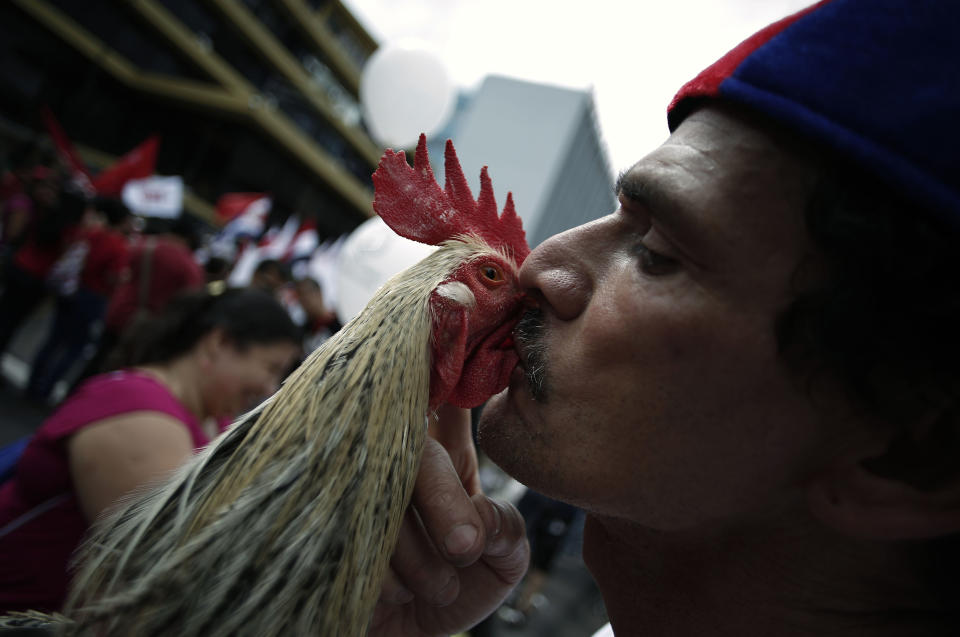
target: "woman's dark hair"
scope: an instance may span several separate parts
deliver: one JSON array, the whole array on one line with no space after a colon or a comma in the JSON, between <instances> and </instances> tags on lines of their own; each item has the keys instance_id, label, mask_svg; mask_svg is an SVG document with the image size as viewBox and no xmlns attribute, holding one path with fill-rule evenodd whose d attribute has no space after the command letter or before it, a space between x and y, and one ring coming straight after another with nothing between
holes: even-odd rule
<instances>
[{"instance_id":1,"label":"woman's dark hair","mask_svg":"<svg viewBox=\"0 0 960 637\"><path fill-rule=\"evenodd\" d=\"M122 335L107 364L107 369L168 362L188 352L206 335L215 329L221 329L237 348L241 350L251 345L267 345L275 343L291 343L300 346L302 337L301 330L293 323L285 309L273 296L257 290L240 288L227 290L219 294L213 294L207 291L186 293L175 298L160 315L139 317Z\"/></svg>"},{"instance_id":2,"label":"woman's dark hair","mask_svg":"<svg viewBox=\"0 0 960 637\"><path fill-rule=\"evenodd\" d=\"M814 250L827 266L821 283L801 291L792 304L780 315L775 329L784 359L812 383L825 376L839 382L859 408L899 431L886 453L863 463L871 472L910 484L919 490L932 489L960 478L960 338L956 332L960 323L960 229L937 220L935 215L885 187L881 180L845 165L829 165L822 170L807 205L806 225ZM953 630L960 621L960 602L955 580L960 568L960 534L915 544L916 562L932 594L941 596L942 624ZM908 426L919 417L929 418L930 430L920 437Z\"/></svg>"}]
</instances>

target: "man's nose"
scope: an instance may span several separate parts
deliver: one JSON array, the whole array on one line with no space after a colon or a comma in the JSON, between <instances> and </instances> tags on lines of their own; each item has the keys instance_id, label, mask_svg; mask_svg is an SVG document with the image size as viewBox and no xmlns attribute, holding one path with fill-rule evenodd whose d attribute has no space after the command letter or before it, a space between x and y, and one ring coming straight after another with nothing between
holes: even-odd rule
<instances>
[{"instance_id":1,"label":"man's nose","mask_svg":"<svg viewBox=\"0 0 960 637\"><path fill-rule=\"evenodd\" d=\"M520 283L526 289L528 297L535 304L546 305L552 313L562 320L573 320L583 312L591 298L593 282L587 262L589 255L584 253L585 239L589 236L591 223L553 236L536 248L525 260L520 271Z\"/></svg>"}]
</instances>

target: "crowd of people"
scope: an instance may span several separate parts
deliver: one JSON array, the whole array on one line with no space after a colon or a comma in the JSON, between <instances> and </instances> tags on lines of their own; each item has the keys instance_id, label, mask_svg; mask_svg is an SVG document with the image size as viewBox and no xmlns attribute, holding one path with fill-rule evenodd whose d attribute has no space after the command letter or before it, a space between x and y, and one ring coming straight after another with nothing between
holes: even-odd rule
<instances>
[{"instance_id":1,"label":"crowd of people","mask_svg":"<svg viewBox=\"0 0 960 637\"><path fill-rule=\"evenodd\" d=\"M176 295L228 279L233 263L220 257L209 257L199 264L196 255L207 236L198 222L184 214L173 220L144 219L131 213L119 199L87 196L72 183L68 171L55 159L37 163L36 154L28 151L15 167L4 174L0 218L0 357L8 348L18 331L43 302L51 298L55 309L47 336L29 360L30 374L24 393L28 398L39 403L49 402L56 384L65 379L71 387L101 370L124 330L141 314L159 314ZM293 281L289 265L271 258L259 262L249 285L274 295L304 329L306 351L312 350L339 328L335 314L325 306L318 282L305 276Z\"/></svg>"},{"instance_id":2,"label":"crowd of people","mask_svg":"<svg viewBox=\"0 0 960 637\"><path fill-rule=\"evenodd\" d=\"M201 266L195 256L202 240L196 223L184 216L167 223L145 222L131 213L119 200L84 196L56 161L17 167L3 176L0 290L0 356L45 301L52 301L51 327L37 350L28 359L30 374L23 392L27 399L49 406L59 380L70 386L65 396L29 440L19 444L0 488L0 610L59 609L69 583L69 560L92 521L120 497L169 473L224 429L232 420L271 394L294 365L339 327L335 314L325 306L320 286L309 278L292 282L287 265L269 258L258 264L249 285L230 289L225 283L232 264L220 258Z\"/></svg>"}]
</instances>

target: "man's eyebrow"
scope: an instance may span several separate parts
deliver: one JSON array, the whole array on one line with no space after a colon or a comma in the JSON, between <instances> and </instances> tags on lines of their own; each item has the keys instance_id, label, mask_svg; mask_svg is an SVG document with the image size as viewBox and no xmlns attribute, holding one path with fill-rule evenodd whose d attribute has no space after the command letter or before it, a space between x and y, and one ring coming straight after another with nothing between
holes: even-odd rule
<instances>
[{"instance_id":1,"label":"man's eyebrow","mask_svg":"<svg viewBox=\"0 0 960 637\"><path fill-rule=\"evenodd\" d=\"M614 185L614 194L618 199L621 195L637 203L656 210L669 209L675 207L675 203L670 201L664 192L642 176L630 171L621 171Z\"/></svg>"},{"instance_id":2,"label":"man's eyebrow","mask_svg":"<svg viewBox=\"0 0 960 637\"><path fill-rule=\"evenodd\" d=\"M656 178L636 170L620 172L615 185L615 197L623 197L640 206L665 229L669 231L670 236L679 249L685 254L690 261L702 268L706 269L700 260L693 255L701 255L701 250L692 251L688 249L697 246L703 237L696 224L691 223L693 219L686 210L683 202L669 192Z\"/></svg>"}]
</instances>

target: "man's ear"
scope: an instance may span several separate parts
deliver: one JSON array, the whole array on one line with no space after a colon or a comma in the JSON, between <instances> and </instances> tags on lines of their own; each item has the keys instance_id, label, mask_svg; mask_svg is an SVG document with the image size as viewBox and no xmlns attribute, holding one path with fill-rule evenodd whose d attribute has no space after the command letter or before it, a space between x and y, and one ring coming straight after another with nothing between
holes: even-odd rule
<instances>
[{"instance_id":1,"label":"man's ear","mask_svg":"<svg viewBox=\"0 0 960 637\"><path fill-rule=\"evenodd\" d=\"M925 539L960 532L960 423L955 409L945 408L911 425L853 449L827 466L808 484L807 495L811 511L822 522L846 535L865 539L886 540Z\"/></svg>"}]
</instances>

